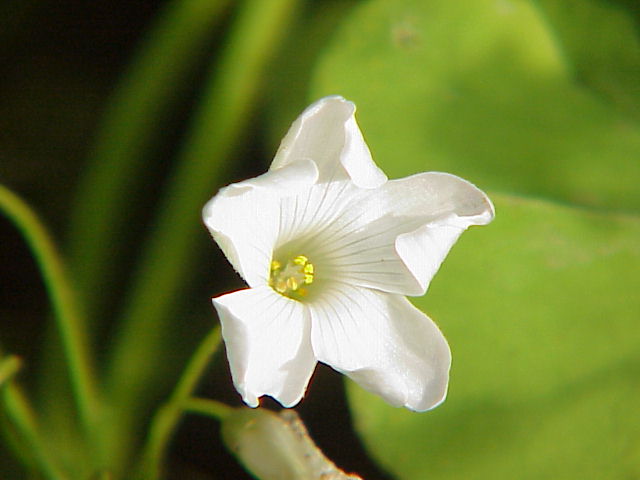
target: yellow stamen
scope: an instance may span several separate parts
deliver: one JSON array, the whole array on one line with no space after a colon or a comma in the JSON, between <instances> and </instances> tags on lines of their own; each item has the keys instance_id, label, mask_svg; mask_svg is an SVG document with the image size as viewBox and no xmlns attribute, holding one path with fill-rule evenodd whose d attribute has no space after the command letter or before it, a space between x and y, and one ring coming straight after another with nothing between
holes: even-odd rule
<instances>
[{"instance_id":1,"label":"yellow stamen","mask_svg":"<svg viewBox=\"0 0 640 480\"><path fill-rule=\"evenodd\" d=\"M298 255L293 259L293 263L304 267L308 262L308 258L306 256L302 255Z\"/></svg>"},{"instance_id":2,"label":"yellow stamen","mask_svg":"<svg viewBox=\"0 0 640 480\"><path fill-rule=\"evenodd\" d=\"M313 283L315 270L313 265L305 255L298 255L288 260L286 263L276 260L272 260L270 273L269 284L274 290L281 294L290 298L297 299L304 297L308 294L308 289L302 287Z\"/></svg>"}]
</instances>

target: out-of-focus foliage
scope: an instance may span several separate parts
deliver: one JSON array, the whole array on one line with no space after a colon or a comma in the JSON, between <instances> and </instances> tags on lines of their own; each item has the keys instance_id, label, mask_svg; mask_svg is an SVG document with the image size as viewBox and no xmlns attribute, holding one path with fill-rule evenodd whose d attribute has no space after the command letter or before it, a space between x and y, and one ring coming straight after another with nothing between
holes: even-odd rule
<instances>
[{"instance_id":1,"label":"out-of-focus foliage","mask_svg":"<svg viewBox=\"0 0 640 480\"><path fill-rule=\"evenodd\" d=\"M637 120L640 116L640 82L638 78L640 71L640 39L637 32L640 27L640 4L632 0L625 3L634 7L627 12L620 6L616 8L615 3L622 5L624 2L589 0L539 0L538 5L564 53L564 58L576 81L614 104L618 109L633 114Z\"/></svg>"},{"instance_id":2,"label":"out-of-focus foliage","mask_svg":"<svg viewBox=\"0 0 640 480\"><path fill-rule=\"evenodd\" d=\"M471 2L411 1L377 1L366 4L347 20L317 68L312 97L338 92L354 100L360 108L360 121L379 162L394 176L406 175L419 168L452 171L485 187L584 205L629 210L640 209L640 195L635 181L640 177L640 129L635 119L572 73L566 50L540 10L531 1L488 1ZM628 47L631 64L638 42L623 42L614 53L621 56ZM582 67L593 78L607 66ZM636 77L640 76L640 59L635 61Z\"/></svg>"},{"instance_id":3,"label":"out-of-focus foliage","mask_svg":"<svg viewBox=\"0 0 640 480\"><path fill-rule=\"evenodd\" d=\"M434 317L452 344L453 365L449 399L435 411L421 415L393 409L352 385L350 399L357 426L373 456L399 478L630 478L640 475L640 328L637 323L640 310L640 196L638 186L640 179L640 45L637 27L630 12L605 2L511 1L405 1L377 0L361 4L343 23L319 61L314 75L311 98L337 92L357 102L359 119L377 162L394 178L429 169L453 172L488 190L496 200L497 218L493 225L465 234L438 274L429 293L414 302Z\"/></svg>"},{"instance_id":4,"label":"out-of-focus foliage","mask_svg":"<svg viewBox=\"0 0 640 480\"><path fill-rule=\"evenodd\" d=\"M109 70L99 42L111 45L123 36L101 25L119 10L87 17L92 8L68 9L35 0L10 0L5 8L4 78L0 109L5 133L0 139L0 175L60 229L67 221L76 166L86 147L99 102L112 112L114 130L104 129L105 156L95 155L107 176L78 176L97 203L87 202L87 220L104 222L102 230L87 222L85 232L103 232L88 246L104 252L104 266L92 268L72 247L69 263L80 262L97 286L82 281L81 287L97 292L92 311L111 306L103 315L88 315L89 344L99 347L96 372L111 372L110 381L98 381L110 409L100 428L80 429L58 337L32 338L44 322L27 319L24 313L42 316L27 293L29 308L14 311L3 306L2 348L23 358L25 368L3 384L14 423L1 419L6 442L0 450L0 476L16 470L8 451L34 470L55 470L85 478L104 465L119 479L145 441L145 427L177 378L197 336L215 320L207 296L239 284L211 266L212 247L198 219L200 205L228 180L226 171L258 173L256 158L266 166L286 128L307 104L326 94L340 94L358 104L358 119L377 162L393 178L430 169L458 174L488 191L497 204L497 217L493 225L466 233L436 277L428 294L414 302L437 321L452 345L453 363L449 400L432 412L420 414L392 408L355 386L349 385L351 414L370 454L397 479L624 479L640 477L640 223L640 7L635 0L247 0L170 0L147 39L150 57L139 56L121 80L125 94L103 99L117 73ZM34 404L42 420L43 444L36 444L38 429L24 428L25 439L14 435L15 419L30 419L19 386L37 384L41 380ZM339 463L347 431L335 422L340 405L322 406L322 428L335 449L329 456ZM235 398L226 370L219 367L214 390ZM182 439L183 450L212 452L223 445ZM311 387L304 409L321 399L336 399L336 392ZM126 174L113 161L144 162L144 171ZM84 247L89 238L79 228L66 240ZM210 471L223 477L228 472L214 459ZM11 277L10 298L21 292L20 283ZM13 257L8 273L24 270ZM92 441L100 437L107 442L102 452ZM266 128L272 149L260 144ZM100 191L114 193L122 202L100 196ZM164 461L159 447L153 470ZM111 65L126 61L112 52ZM179 465L174 478L186 478Z\"/></svg>"}]
</instances>

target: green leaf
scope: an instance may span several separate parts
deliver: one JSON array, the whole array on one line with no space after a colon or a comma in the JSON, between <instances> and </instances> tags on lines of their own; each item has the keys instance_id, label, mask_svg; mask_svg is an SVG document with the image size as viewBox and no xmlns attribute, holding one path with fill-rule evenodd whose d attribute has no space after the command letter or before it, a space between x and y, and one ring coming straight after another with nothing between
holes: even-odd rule
<instances>
[{"instance_id":1,"label":"green leaf","mask_svg":"<svg viewBox=\"0 0 640 480\"><path fill-rule=\"evenodd\" d=\"M492 195L498 211L494 224L464 234L434 280L427 296L415 300L416 305L435 319L450 342L453 358L449 396L442 406L431 412L420 414L393 408L351 383L349 390L352 409L357 427L372 455L400 479L538 479L542 478L617 479L636 478L640 473L640 335L637 323L640 310L640 218L628 216L613 216L508 196Z\"/></svg>"},{"instance_id":2,"label":"green leaf","mask_svg":"<svg viewBox=\"0 0 640 480\"><path fill-rule=\"evenodd\" d=\"M618 6L596 0L539 0L538 5L552 27L576 79L615 104L618 108L631 114L640 120L640 84L638 77L640 70L640 38L638 34L638 26L634 25L633 18Z\"/></svg>"},{"instance_id":3,"label":"green leaf","mask_svg":"<svg viewBox=\"0 0 640 480\"><path fill-rule=\"evenodd\" d=\"M359 119L376 160L394 177L425 169L450 171L469 179L487 189L528 194L580 205L640 212L640 189L636 188L640 173L640 124L630 115L598 93L609 87L617 91L629 83L640 84L640 70L627 69L630 80L617 83L616 75L601 75L598 92L575 81L566 53L557 40L558 33L531 2L511 0L456 1L380 0L365 3L347 18L316 66L311 97L337 93L355 101L360 109ZM582 56L582 71L607 71L607 67L592 67ZM606 50L611 57L615 44Z\"/></svg>"}]
</instances>

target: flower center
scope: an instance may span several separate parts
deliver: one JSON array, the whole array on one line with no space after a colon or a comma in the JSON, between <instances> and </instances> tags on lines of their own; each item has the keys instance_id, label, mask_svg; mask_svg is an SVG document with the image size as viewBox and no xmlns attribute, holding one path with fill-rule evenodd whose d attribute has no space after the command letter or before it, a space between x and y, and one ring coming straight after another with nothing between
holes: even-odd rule
<instances>
[{"instance_id":1,"label":"flower center","mask_svg":"<svg viewBox=\"0 0 640 480\"><path fill-rule=\"evenodd\" d=\"M271 265L269 284L274 290L281 294L290 298L297 299L304 297L308 294L307 286L313 283L314 277L314 266L305 255L298 255L288 260L286 263L276 260L272 260Z\"/></svg>"}]
</instances>

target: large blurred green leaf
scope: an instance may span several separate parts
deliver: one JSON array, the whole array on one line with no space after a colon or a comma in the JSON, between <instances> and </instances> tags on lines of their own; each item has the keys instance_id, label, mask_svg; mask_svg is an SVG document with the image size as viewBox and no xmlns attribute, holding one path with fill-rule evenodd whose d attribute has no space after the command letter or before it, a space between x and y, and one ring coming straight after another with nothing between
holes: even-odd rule
<instances>
[{"instance_id":1,"label":"large blurred green leaf","mask_svg":"<svg viewBox=\"0 0 640 480\"><path fill-rule=\"evenodd\" d=\"M377 160L395 177L425 168L455 172L487 188L531 194L581 205L640 211L640 127L634 119L602 95L574 80L565 52L557 42L557 35L540 11L529 2L513 0L444 1L380 0L366 3L347 18L317 66L311 97L339 93L355 101L360 109L359 119ZM632 56L622 44L617 55L623 58ZM587 45L600 37L586 35L580 39ZM640 71L629 72L639 83ZM582 70L589 70L584 59Z\"/></svg>"},{"instance_id":2,"label":"large blurred green leaf","mask_svg":"<svg viewBox=\"0 0 640 480\"><path fill-rule=\"evenodd\" d=\"M537 0L541 10L550 23L576 79L616 104L617 107L640 118L640 41L637 28L630 14L619 7L603 0ZM636 3L636 9L639 14L640 4Z\"/></svg>"},{"instance_id":3,"label":"large blurred green leaf","mask_svg":"<svg viewBox=\"0 0 640 480\"><path fill-rule=\"evenodd\" d=\"M393 474L402 479L443 479L636 478L640 476L640 267L640 124L637 116L640 64L638 35L624 11L593 0L580 2L497 0L460 1L376 0L361 4L347 17L318 62L313 78L312 99L336 92L358 103L359 120L377 162L394 178L424 170L444 170L463 176L485 189L496 191L497 219L491 226L465 233L434 281L430 293L415 303L437 320L451 343L454 358L450 396L443 406L425 415L394 409L355 386L349 387L353 416L368 448Z\"/></svg>"},{"instance_id":4,"label":"large blurred green leaf","mask_svg":"<svg viewBox=\"0 0 640 480\"><path fill-rule=\"evenodd\" d=\"M352 412L368 448L388 469L402 479L537 479L544 478L567 479L637 478L640 473L640 334L638 323L640 308L640 219L632 217L612 217L542 202L493 195L499 213L493 225L465 233L437 275L428 294L414 302L438 322L450 343L454 357L448 401L431 413L418 414L389 406L356 386L350 385Z\"/></svg>"}]
</instances>

